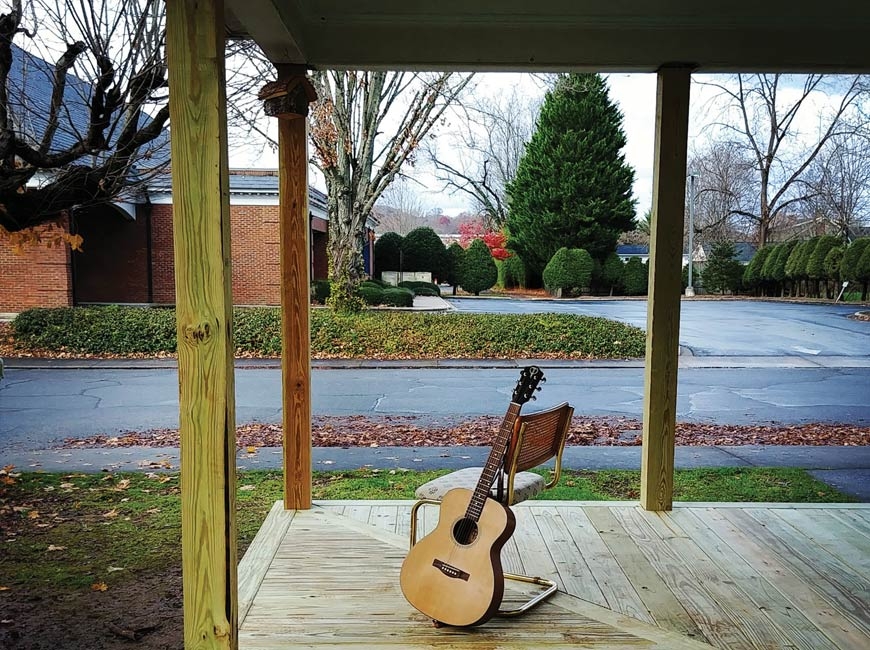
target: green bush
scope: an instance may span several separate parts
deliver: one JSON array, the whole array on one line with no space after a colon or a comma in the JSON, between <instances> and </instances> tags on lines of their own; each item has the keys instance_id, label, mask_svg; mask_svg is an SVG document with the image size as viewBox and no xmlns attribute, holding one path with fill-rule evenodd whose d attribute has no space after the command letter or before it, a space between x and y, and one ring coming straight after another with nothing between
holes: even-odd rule
<instances>
[{"instance_id":1,"label":"green bush","mask_svg":"<svg viewBox=\"0 0 870 650\"><path fill-rule=\"evenodd\" d=\"M406 235L402 244L402 250L404 255L403 270L408 271L417 271L430 272L434 278L440 279L448 274L448 264L445 246L435 231L428 227L420 227L413 230Z\"/></svg>"},{"instance_id":2,"label":"green bush","mask_svg":"<svg viewBox=\"0 0 870 650\"><path fill-rule=\"evenodd\" d=\"M440 297L440 291L429 287L418 287L412 290L416 296L423 296Z\"/></svg>"},{"instance_id":3,"label":"green bush","mask_svg":"<svg viewBox=\"0 0 870 650\"><path fill-rule=\"evenodd\" d=\"M741 282L744 271L741 264L735 259L736 253L734 245L730 242L720 242L713 246L709 259L703 272L703 285L707 291L724 293L726 290L736 294L741 287Z\"/></svg>"},{"instance_id":4,"label":"green bush","mask_svg":"<svg viewBox=\"0 0 870 650\"><path fill-rule=\"evenodd\" d=\"M330 294L330 284L328 280L323 279L313 280L312 287L312 293L315 301L320 304L326 304Z\"/></svg>"},{"instance_id":5,"label":"green bush","mask_svg":"<svg viewBox=\"0 0 870 650\"><path fill-rule=\"evenodd\" d=\"M21 313L13 322L12 329L17 340L33 348L86 353L130 354L137 353L156 353L176 350L176 330L175 311L171 309L131 308L116 306L103 307L32 309Z\"/></svg>"},{"instance_id":6,"label":"green bush","mask_svg":"<svg viewBox=\"0 0 870 650\"><path fill-rule=\"evenodd\" d=\"M692 280L693 288L697 289L702 286L701 270L698 264L693 262L692 269ZM681 279L683 290L688 286L688 273L689 267L688 264L682 267L681 275Z\"/></svg>"},{"instance_id":7,"label":"green bush","mask_svg":"<svg viewBox=\"0 0 870 650\"><path fill-rule=\"evenodd\" d=\"M460 283L460 272L465 251L457 242L453 242L447 247L445 260L446 264L444 282L453 287L455 295L455 289Z\"/></svg>"},{"instance_id":8,"label":"green bush","mask_svg":"<svg viewBox=\"0 0 870 650\"><path fill-rule=\"evenodd\" d=\"M374 246L375 276L379 276L383 271L399 271L401 264L401 254L403 242L403 237L397 233L393 232L387 232L379 237L375 242Z\"/></svg>"},{"instance_id":9,"label":"green bush","mask_svg":"<svg viewBox=\"0 0 870 650\"><path fill-rule=\"evenodd\" d=\"M862 237L853 240L845 250L841 264L841 276L846 280L853 282L860 280L858 273L859 263L860 259L866 248L870 247L870 237Z\"/></svg>"},{"instance_id":10,"label":"green bush","mask_svg":"<svg viewBox=\"0 0 870 650\"><path fill-rule=\"evenodd\" d=\"M757 288L762 283L762 270L767 260L769 255L773 252L775 247L768 245L756 251L756 252L744 270L743 279L744 286L751 289Z\"/></svg>"},{"instance_id":11,"label":"green bush","mask_svg":"<svg viewBox=\"0 0 870 650\"><path fill-rule=\"evenodd\" d=\"M382 288L388 288L393 285L391 285L383 280L372 277L365 280L362 284L368 283L373 284Z\"/></svg>"},{"instance_id":12,"label":"green bush","mask_svg":"<svg viewBox=\"0 0 870 650\"><path fill-rule=\"evenodd\" d=\"M840 269L846 246L840 245L830 249L824 260L824 267L826 277L839 283L841 276Z\"/></svg>"},{"instance_id":13,"label":"green bush","mask_svg":"<svg viewBox=\"0 0 870 650\"><path fill-rule=\"evenodd\" d=\"M608 255L602 266L601 279L603 286L611 295L618 294L622 291L622 287L625 264L615 252Z\"/></svg>"},{"instance_id":14,"label":"green bush","mask_svg":"<svg viewBox=\"0 0 870 650\"><path fill-rule=\"evenodd\" d=\"M370 306L382 304L383 302L385 289L373 283L361 283L359 290L360 295L365 303Z\"/></svg>"},{"instance_id":15,"label":"green bush","mask_svg":"<svg viewBox=\"0 0 870 650\"><path fill-rule=\"evenodd\" d=\"M494 286L497 281L497 270L489 249L481 239L475 239L464 253L460 270L460 284L464 290L475 295Z\"/></svg>"},{"instance_id":16,"label":"green bush","mask_svg":"<svg viewBox=\"0 0 870 650\"><path fill-rule=\"evenodd\" d=\"M648 268L639 257L632 257L628 261L625 266L623 277L623 282L624 290L626 295L644 295L647 293L648 281Z\"/></svg>"},{"instance_id":17,"label":"green bush","mask_svg":"<svg viewBox=\"0 0 870 650\"><path fill-rule=\"evenodd\" d=\"M820 238L808 258L807 267L807 276L811 279L823 280L826 279L835 279L828 276L825 267L825 260L830 250L841 244L843 240L831 235L825 235Z\"/></svg>"},{"instance_id":18,"label":"green bush","mask_svg":"<svg viewBox=\"0 0 870 650\"><path fill-rule=\"evenodd\" d=\"M434 283L422 281L405 281L397 283L399 287L407 288L414 292L417 295L436 295L440 296L440 288ZM429 290L429 293L423 294L418 293L419 289Z\"/></svg>"},{"instance_id":19,"label":"green bush","mask_svg":"<svg viewBox=\"0 0 870 650\"><path fill-rule=\"evenodd\" d=\"M313 310L311 316L311 354L318 358L366 358L389 357L422 358L536 358L551 356L566 356L576 358L635 358L644 355L645 335L641 329L600 318L563 314L529 314L525 315L397 312L370 311L349 315L326 310ZM11 326L18 343L33 348L80 353L146 354L175 352L175 310L123 307L36 309L21 313ZM280 308L238 308L234 310L234 341L237 352L265 356L279 356L281 352L281 321ZM403 295L406 302L412 299L411 292L397 287L386 291Z\"/></svg>"},{"instance_id":20,"label":"green bush","mask_svg":"<svg viewBox=\"0 0 870 650\"><path fill-rule=\"evenodd\" d=\"M397 307L409 307L413 306L414 293L409 289L402 287L393 287L384 290L382 304Z\"/></svg>"},{"instance_id":21,"label":"green bush","mask_svg":"<svg viewBox=\"0 0 870 650\"><path fill-rule=\"evenodd\" d=\"M545 288L552 293L561 288L565 295L579 294L582 289L590 286L593 267L593 261L589 253L582 249L570 249L563 247L554 254L544 269L543 278Z\"/></svg>"},{"instance_id":22,"label":"green bush","mask_svg":"<svg viewBox=\"0 0 870 650\"><path fill-rule=\"evenodd\" d=\"M515 252L510 257L503 261L502 265L503 269L503 286L506 288L524 288L527 286L526 275L526 268L521 258Z\"/></svg>"}]
</instances>

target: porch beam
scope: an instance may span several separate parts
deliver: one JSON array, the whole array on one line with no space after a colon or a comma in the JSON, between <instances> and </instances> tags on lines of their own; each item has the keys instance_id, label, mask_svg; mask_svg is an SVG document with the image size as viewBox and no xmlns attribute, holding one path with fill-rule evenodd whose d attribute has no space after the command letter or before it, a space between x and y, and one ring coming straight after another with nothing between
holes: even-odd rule
<instances>
[{"instance_id":1,"label":"porch beam","mask_svg":"<svg viewBox=\"0 0 870 650\"><path fill-rule=\"evenodd\" d=\"M284 73L279 81L266 85L259 95L265 99L265 113L278 118L279 152L280 256L282 322L282 386L284 470L284 508L289 509L310 509L312 473L310 332L310 230L308 200L307 116L309 102L314 99L314 92L303 71L285 67L278 71Z\"/></svg>"},{"instance_id":2,"label":"porch beam","mask_svg":"<svg viewBox=\"0 0 870 650\"><path fill-rule=\"evenodd\" d=\"M686 65L661 68L658 73L656 112L655 150L649 268L649 282L643 416L643 435L641 481L641 505L644 509L659 511L672 509L679 336L682 249L685 197L690 80L692 68Z\"/></svg>"},{"instance_id":3,"label":"porch beam","mask_svg":"<svg viewBox=\"0 0 870 650\"><path fill-rule=\"evenodd\" d=\"M237 540L235 520L235 426L230 239L224 51L224 0L168 0L167 5L167 51L170 89L172 175L180 417L184 634L185 648L234 650L238 648L237 603Z\"/></svg>"}]
</instances>

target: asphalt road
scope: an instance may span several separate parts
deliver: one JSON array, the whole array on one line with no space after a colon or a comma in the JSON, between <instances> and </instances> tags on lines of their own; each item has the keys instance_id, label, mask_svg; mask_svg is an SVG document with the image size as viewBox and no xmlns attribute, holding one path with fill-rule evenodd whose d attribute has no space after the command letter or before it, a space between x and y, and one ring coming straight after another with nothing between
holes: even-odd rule
<instances>
[{"instance_id":1,"label":"asphalt road","mask_svg":"<svg viewBox=\"0 0 870 650\"><path fill-rule=\"evenodd\" d=\"M680 343L697 355L734 356L781 356L808 355L870 357L870 323L847 318L860 308L853 305L811 304L733 300L683 300L681 304ZM456 310L464 312L519 313L557 312L600 316L625 322L645 329L647 302L643 300L529 300L460 298L449 300Z\"/></svg>"},{"instance_id":2,"label":"asphalt road","mask_svg":"<svg viewBox=\"0 0 870 650\"><path fill-rule=\"evenodd\" d=\"M41 448L64 437L178 426L178 374L173 368L117 369L98 366L88 369L9 369L0 387L0 459L4 451ZM679 370L678 420L728 424L825 422L870 423L870 367L767 367L733 368L690 367ZM312 380L313 413L320 415L388 414L413 414L434 418L503 414L518 376L516 368L425 368L403 369L376 365L365 369L315 369ZM545 407L565 400L574 404L577 414L641 417L644 369L635 363L545 368L547 380L536 404ZM251 368L236 371L236 411L238 423L281 421L279 368Z\"/></svg>"}]
</instances>

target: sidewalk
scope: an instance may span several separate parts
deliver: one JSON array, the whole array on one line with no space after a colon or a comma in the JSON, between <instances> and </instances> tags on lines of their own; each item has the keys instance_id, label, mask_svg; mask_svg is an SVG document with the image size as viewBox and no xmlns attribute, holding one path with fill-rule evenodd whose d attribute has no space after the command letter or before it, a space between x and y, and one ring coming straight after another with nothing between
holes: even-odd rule
<instances>
[{"instance_id":1,"label":"sidewalk","mask_svg":"<svg viewBox=\"0 0 870 650\"><path fill-rule=\"evenodd\" d=\"M870 502L870 447L815 446L683 446L676 448L675 467L681 469L708 467L794 467L808 470L813 476L862 501ZM117 447L85 449L48 449L4 454L3 463L14 465L20 471L72 472L177 471L180 463L178 448L160 447ZM450 469L483 465L489 452L489 447L455 447L393 447L313 448L313 466L315 470L340 471L363 468L427 470ZM564 467L572 469L639 469L641 449L637 447L568 446L564 454ZM266 447L251 453L239 449L236 467L241 470L280 469L282 464L282 448Z\"/></svg>"}]
</instances>

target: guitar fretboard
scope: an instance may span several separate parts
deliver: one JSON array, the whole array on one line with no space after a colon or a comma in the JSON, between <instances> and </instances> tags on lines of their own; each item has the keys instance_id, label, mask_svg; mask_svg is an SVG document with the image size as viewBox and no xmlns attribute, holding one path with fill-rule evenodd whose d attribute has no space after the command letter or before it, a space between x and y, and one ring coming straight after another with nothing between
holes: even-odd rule
<instances>
[{"instance_id":1,"label":"guitar fretboard","mask_svg":"<svg viewBox=\"0 0 870 650\"><path fill-rule=\"evenodd\" d=\"M512 435L514 426L521 408L520 404L511 402L493 445L488 458L466 512L466 517L474 521L478 521L480 517L485 503L503 461L508 442Z\"/></svg>"}]
</instances>

